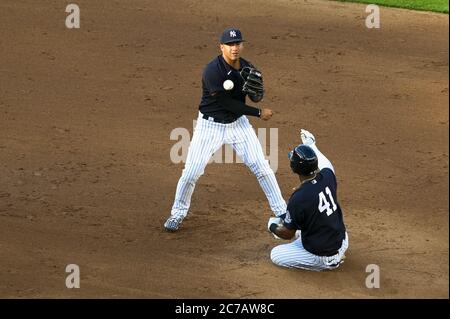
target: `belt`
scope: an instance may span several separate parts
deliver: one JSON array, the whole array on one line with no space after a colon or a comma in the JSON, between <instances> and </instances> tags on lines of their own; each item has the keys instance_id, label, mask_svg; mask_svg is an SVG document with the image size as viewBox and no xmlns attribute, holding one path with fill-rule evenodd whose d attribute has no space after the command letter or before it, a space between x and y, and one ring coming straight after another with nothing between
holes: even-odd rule
<instances>
[{"instance_id":1,"label":"belt","mask_svg":"<svg viewBox=\"0 0 450 319\"><path fill-rule=\"evenodd\" d=\"M220 119L216 118L206 115L203 114L202 117L203 119L215 122L217 123L226 124L232 123L236 121L238 119Z\"/></svg>"}]
</instances>

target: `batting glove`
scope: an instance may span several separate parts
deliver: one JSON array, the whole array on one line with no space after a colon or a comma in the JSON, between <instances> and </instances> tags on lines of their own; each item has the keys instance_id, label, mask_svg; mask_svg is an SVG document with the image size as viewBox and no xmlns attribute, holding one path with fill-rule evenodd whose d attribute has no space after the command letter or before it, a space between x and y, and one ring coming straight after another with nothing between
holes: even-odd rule
<instances>
[{"instance_id":1,"label":"batting glove","mask_svg":"<svg viewBox=\"0 0 450 319\"><path fill-rule=\"evenodd\" d=\"M269 232L277 239L281 239L281 238L277 236L277 235L270 231L270 226L273 224L281 225L282 223L282 219L279 217L271 217L269 219L267 227Z\"/></svg>"},{"instance_id":2,"label":"batting glove","mask_svg":"<svg viewBox=\"0 0 450 319\"><path fill-rule=\"evenodd\" d=\"M300 136L303 143L304 144L309 146L315 143L315 138L313 134L308 131L304 129L301 129Z\"/></svg>"}]
</instances>

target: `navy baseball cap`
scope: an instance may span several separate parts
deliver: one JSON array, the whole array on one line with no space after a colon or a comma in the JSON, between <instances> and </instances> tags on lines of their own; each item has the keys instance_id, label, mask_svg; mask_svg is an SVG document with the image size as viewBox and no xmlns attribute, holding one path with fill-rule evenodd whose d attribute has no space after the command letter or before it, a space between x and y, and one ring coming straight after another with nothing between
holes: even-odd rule
<instances>
[{"instance_id":1,"label":"navy baseball cap","mask_svg":"<svg viewBox=\"0 0 450 319\"><path fill-rule=\"evenodd\" d=\"M220 38L220 43L223 44L231 43L236 42L243 42L246 40L243 40L242 35L240 30L236 28L228 28L230 29L226 29L222 34Z\"/></svg>"}]
</instances>

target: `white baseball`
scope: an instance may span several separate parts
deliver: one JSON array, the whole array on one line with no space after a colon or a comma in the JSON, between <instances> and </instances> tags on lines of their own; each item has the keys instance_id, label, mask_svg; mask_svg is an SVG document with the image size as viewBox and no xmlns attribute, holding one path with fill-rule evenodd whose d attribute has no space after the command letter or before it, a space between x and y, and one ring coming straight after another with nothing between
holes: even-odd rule
<instances>
[{"instance_id":1,"label":"white baseball","mask_svg":"<svg viewBox=\"0 0 450 319\"><path fill-rule=\"evenodd\" d=\"M223 82L223 86L225 90L229 90L233 89L234 85L233 81L229 80L227 80Z\"/></svg>"}]
</instances>

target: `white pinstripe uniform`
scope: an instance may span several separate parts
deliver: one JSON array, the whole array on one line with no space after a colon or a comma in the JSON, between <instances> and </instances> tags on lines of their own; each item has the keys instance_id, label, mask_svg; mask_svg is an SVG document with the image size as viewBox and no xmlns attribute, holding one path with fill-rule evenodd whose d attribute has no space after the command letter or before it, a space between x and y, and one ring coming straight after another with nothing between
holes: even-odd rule
<instances>
[{"instance_id":1,"label":"white pinstripe uniform","mask_svg":"<svg viewBox=\"0 0 450 319\"><path fill-rule=\"evenodd\" d=\"M213 121L202 118L200 111L187 156L185 167L179 180L176 191L175 200L171 212L171 216L179 218L184 218L188 213L191 199L195 186L197 180L204 172L205 167L212 156L223 144L227 144L231 145L237 154L250 169L256 177L269 202L270 207L274 214L278 216L286 212L286 203L282 196L273 171L270 167L268 162L265 158L261 145L249 121L245 115L241 116L234 122L227 124L218 123Z\"/></svg>"},{"instance_id":2,"label":"white pinstripe uniform","mask_svg":"<svg viewBox=\"0 0 450 319\"><path fill-rule=\"evenodd\" d=\"M273 263L279 266L290 268L295 268L315 271L330 270L338 268L345 258L345 253L349 245L347 232L346 232L340 248L336 254L332 256L318 256L308 251L303 247L301 235L301 231L297 231L296 234L297 239L290 243L276 246L272 249L270 257ZM303 143L311 147L318 157L318 165L319 169L328 168L334 172L334 168L330 161L320 152L316 145L314 136L309 132L303 129L301 136Z\"/></svg>"},{"instance_id":3,"label":"white pinstripe uniform","mask_svg":"<svg viewBox=\"0 0 450 319\"><path fill-rule=\"evenodd\" d=\"M339 266L343 261L344 255L348 247L348 233L342 242L342 245L337 254L332 256L317 256L307 251L302 244L301 235L294 241L290 243L277 246L272 249L271 254L271 258L272 262L279 266L317 271L330 270L340 267Z\"/></svg>"}]
</instances>

